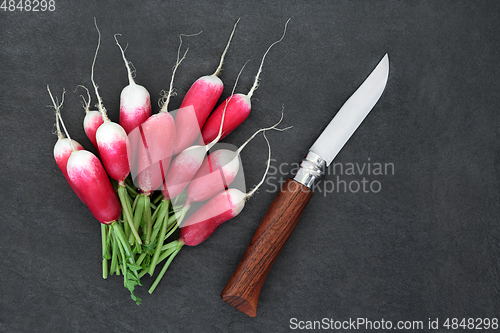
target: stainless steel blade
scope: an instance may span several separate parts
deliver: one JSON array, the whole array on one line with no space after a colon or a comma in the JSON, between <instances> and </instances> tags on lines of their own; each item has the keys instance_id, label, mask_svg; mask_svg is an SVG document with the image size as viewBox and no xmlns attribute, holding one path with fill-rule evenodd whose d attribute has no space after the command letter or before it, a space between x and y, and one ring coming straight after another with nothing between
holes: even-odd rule
<instances>
[{"instance_id":1,"label":"stainless steel blade","mask_svg":"<svg viewBox=\"0 0 500 333\"><path fill-rule=\"evenodd\" d=\"M389 72L389 62L388 55L386 54L373 71L353 94L344 104L309 150L318 155L325 160L327 166L329 165L375 105L379 99L386 86Z\"/></svg>"}]
</instances>

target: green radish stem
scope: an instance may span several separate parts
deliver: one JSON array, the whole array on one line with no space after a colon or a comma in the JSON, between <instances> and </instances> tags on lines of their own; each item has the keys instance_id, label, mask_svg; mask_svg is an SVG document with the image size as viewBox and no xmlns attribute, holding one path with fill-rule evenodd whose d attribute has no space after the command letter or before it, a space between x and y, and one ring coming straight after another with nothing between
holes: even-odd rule
<instances>
[{"instance_id":1,"label":"green radish stem","mask_svg":"<svg viewBox=\"0 0 500 333\"><path fill-rule=\"evenodd\" d=\"M136 264L139 265L143 264L142 263L142 262L146 256L147 255L146 252L143 252L143 254L142 252L136 261Z\"/></svg>"},{"instance_id":2,"label":"green radish stem","mask_svg":"<svg viewBox=\"0 0 500 333\"><path fill-rule=\"evenodd\" d=\"M118 242L117 243L121 257L122 270L124 278L124 285L127 289L128 272L127 267L127 260L125 255L125 251L123 247L122 243ZM133 290L131 290L131 294L133 295ZM131 297L134 298L135 296Z\"/></svg>"},{"instance_id":3,"label":"green radish stem","mask_svg":"<svg viewBox=\"0 0 500 333\"><path fill-rule=\"evenodd\" d=\"M146 222L146 239L145 243L147 246L150 242L151 238L152 226L151 211L151 207L150 196L146 196L144 202L144 218Z\"/></svg>"},{"instance_id":4,"label":"green radish stem","mask_svg":"<svg viewBox=\"0 0 500 333\"><path fill-rule=\"evenodd\" d=\"M156 197L153 201L153 204L158 204L163 197L162 193L160 193L157 198Z\"/></svg>"},{"instance_id":5,"label":"green radish stem","mask_svg":"<svg viewBox=\"0 0 500 333\"><path fill-rule=\"evenodd\" d=\"M108 265L109 253L109 249L107 245L107 225L103 224L101 224L101 232L102 252L102 273L103 279L107 279L108 275Z\"/></svg>"},{"instance_id":6,"label":"green radish stem","mask_svg":"<svg viewBox=\"0 0 500 333\"><path fill-rule=\"evenodd\" d=\"M151 295L152 294L168 268L170 264L175 257L177 255L184 244L180 241L175 248L174 252L170 255L167 261L161 271L148 291Z\"/></svg>"},{"instance_id":7,"label":"green radish stem","mask_svg":"<svg viewBox=\"0 0 500 333\"><path fill-rule=\"evenodd\" d=\"M141 278L146 274L148 273L148 269L143 269L139 274L139 278Z\"/></svg>"},{"instance_id":8,"label":"green radish stem","mask_svg":"<svg viewBox=\"0 0 500 333\"><path fill-rule=\"evenodd\" d=\"M129 184L125 184L126 187L130 197L133 199L135 199L136 198L138 194Z\"/></svg>"},{"instance_id":9,"label":"green radish stem","mask_svg":"<svg viewBox=\"0 0 500 333\"><path fill-rule=\"evenodd\" d=\"M178 240L175 240L167 244L162 247L161 251L165 251L169 249L177 246Z\"/></svg>"},{"instance_id":10,"label":"green radish stem","mask_svg":"<svg viewBox=\"0 0 500 333\"><path fill-rule=\"evenodd\" d=\"M140 299L134 295L134 290L136 285L141 285L139 277L138 271L142 267L136 265L132 251L129 244L126 240L120 225L116 222L110 224L115 234L120 255L121 255L122 272L124 277L124 286L131 292L131 298L138 304L142 303Z\"/></svg>"},{"instance_id":11,"label":"green radish stem","mask_svg":"<svg viewBox=\"0 0 500 333\"><path fill-rule=\"evenodd\" d=\"M142 247L141 245L136 243L133 249L133 253L136 254L141 253L142 251Z\"/></svg>"},{"instance_id":12,"label":"green radish stem","mask_svg":"<svg viewBox=\"0 0 500 333\"><path fill-rule=\"evenodd\" d=\"M152 218L153 229L157 227L157 217L160 210L160 209L157 208L159 207L155 208L154 212L151 218ZM152 236L152 240L153 242L153 238Z\"/></svg>"},{"instance_id":13,"label":"green radish stem","mask_svg":"<svg viewBox=\"0 0 500 333\"><path fill-rule=\"evenodd\" d=\"M140 194L139 196L138 194L134 200L132 207L132 209L134 212L134 218L135 216L135 210L137 206L137 203L140 198Z\"/></svg>"},{"instance_id":14,"label":"green radish stem","mask_svg":"<svg viewBox=\"0 0 500 333\"><path fill-rule=\"evenodd\" d=\"M148 270L149 274L152 276L157 263L158 263L158 259L161 251L167 230L168 225L167 221L168 215L167 213L169 208L169 200L163 200L160 206L162 210L160 214L159 214L161 218L160 223L162 223L159 237L157 241L155 252L151 263Z\"/></svg>"},{"instance_id":15,"label":"green radish stem","mask_svg":"<svg viewBox=\"0 0 500 333\"><path fill-rule=\"evenodd\" d=\"M119 243L119 245L123 246L124 253L125 253L127 257L130 264L134 265L135 263L132 251L128 242L127 242L122 230L121 226L116 222L115 222L111 224L111 225Z\"/></svg>"},{"instance_id":16,"label":"green radish stem","mask_svg":"<svg viewBox=\"0 0 500 333\"><path fill-rule=\"evenodd\" d=\"M177 206L177 203L180 199L181 195L178 196L173 199L173 207Z\"/></svg>"},{"instance_id":17,"label":"green radish stem","mask_svg":"<svg viewBox=\"0 0 500 333\"><path fill-rule=\"evenodd\" d=\"M135 199L138 194L138 193L132 182L130 174L129 175L125 180L125 185L128 191L131 198Z\"/></svg>"},{"instance_id":18,"label":"green radish stem","mask_svg":"<svg viewBox=\"0 0 500 333\"><path fill-rule=\"evenodd\" d=\"M168 219L168 224L171 228L170 232L166 235L166 239L167 238L172 234L175 232L182 222L186 214L189 209L189 207L184 207L179 211L181 212L177 211Z\"/></svg>"},{"instance_id":19,"label":"green radish stem","mask_svg":"<svg viewBox=\"0 0 500 333\"><path fill-rule=\"evenodd\" d=\"M118 195L122 206L122 210L131 232L136 241L139 245L143 243L138 233L133 220L132 213L132 208L130 204L127 192L127 190L124 183L120 183L119 185L118 183Z\"/></svg>"},{"instance_id":20,"label":"green radish stem","mask_svg":"<svg viewBox=\"0 0 500 333\"><path fill-rule=\"evenodd\" d=\"M160 262L164 260L174 252L175 252L177 247L178 243L174 244L170 247L165 250L162 254L159 259L159 263ZM176 242L178 241L173 241Z\"/></svg>"},{"instance_id":21,"label":"green radish stem","mask_svg":"<svg viewBox=\"0 0 500 333\"><path fill-rule=\"evenodd\" d=\"M152 242L156 241L158 233L163 225L165 224L164 221L168 216L169 208L169 200L163 200L158 207L158 208L155 212L155 214L158 213L156 217L156 222L153 231L152 238Z\"/></svg>"},{"instance_id":22,"label":"green radish stem","mask_svg":"<svg viewBox=\"0 0 500 333\"><path fill-rule=\"evenodd\" d=\"M124 224L124 232L127 240L130 236L131 232L131 227L129 223L125 223L127 224ZM126 194L127 206L129 210L130 208L131 216L133 215L132 202L132 198L129 196L131 195L127 195ZM127 193L128 193L127 189L126 192ZM137 233L137 230L136 231Z\"/></svg>"},{"instance_id":23,"label":"green radish stem","mask_svg":"<svg viewBox=\"0 0 500 333\"><path fill-rule=\"evenodd\" d=\"M138 196L135 208L133 220L134 224L134 226L138 231L143 215L144 207L144 203L146 195L142 193ZM129 237L129 241L132 245L134 243L134 239L131 235L131 237Z\"/></svg>"},{"instance_id":24,"label":"green radish stem","mask_svg":"<svg viewBox=\"0 0 500 333\"><path fill-rule=\"evenodd\" d=\"M118 245L116 239L117 238L112 237L111 240L112 254L110 270L110 274L112 274L116 272L117 275L119 275L119 270L117 270L118 258ZM112 230L110 230L110 233L112 233Z\"/></svg>"}]
</instances>

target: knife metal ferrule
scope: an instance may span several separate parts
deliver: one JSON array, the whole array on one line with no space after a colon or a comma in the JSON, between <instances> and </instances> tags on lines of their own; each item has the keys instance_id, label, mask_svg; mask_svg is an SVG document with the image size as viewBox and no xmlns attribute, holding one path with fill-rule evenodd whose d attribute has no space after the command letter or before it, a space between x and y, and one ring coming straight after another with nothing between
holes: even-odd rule
<instances>
[{"instance_id":1,"label":"knife metal ferrule","mask_svg":"<svg viewBox=\"0 0 500 333\"><path fill-rule=\"evenodd\" d=\"M310 189L313 189L314 185L318 182L325 173L326 161L317 154L311 151L309 151L304 160L301 162L300 167L297 173L293 179L298 182L302 184Z\"/></svg>"}]
</instances>

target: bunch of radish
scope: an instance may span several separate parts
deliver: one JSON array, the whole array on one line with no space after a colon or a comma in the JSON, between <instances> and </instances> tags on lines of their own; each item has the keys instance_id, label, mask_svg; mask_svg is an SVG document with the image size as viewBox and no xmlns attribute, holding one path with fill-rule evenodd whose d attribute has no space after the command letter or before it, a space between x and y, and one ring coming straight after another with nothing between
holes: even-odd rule
<instances>
[{"instance_id":1,"label":"bunch of radish","mask_svg":"<svg viewBox=\"0 0 500 333\"><path fill-rule=\"evenodd\" d=\"M96 220L101 223L102 265L103 278L113 275L123 275L124 285L138 305L142 301L134 295L134 290L145 274L155 275L155 268L161 261L166 261L149 290L153 293L174 258L184 245L193 246L201 244L224 222L238 215L247 201L264 182L270 163L271 148L264 132L271 130L283 130L276 127L281 121L271 127L259 129L237 150L217 149L218 142L239 126L249 116L252 96L258 86L265 58L272 47L284 38L288 20L282 37L271 45L264 54L250 91L246 94L234 94L238 76L231 95L216 107L223 91L223 83L219 76L239 19L234 26L214 74L201 77L193 83L176 112L168 112L168 105L173 92L174 76L187 52L181 57L182 36L179 44L177 57L170 82L170 87L158 114L152 114L150 95L146 88L136 83L134 77L135 69L125 56L125 49L119 44L118 35L114 36L127 71L128 83L119 96L120 106L119 123L111 121L94 79L94 67L102 38L96 24L98 42L91 69L91 81L94 89L97 110L90 110L92 98L86 86L87 98L83 97L85 114L83 125L87 137L98 153L98 157L70 138L60 111L64 98L64 92L60 104L46 86L55 109L57 141L54 148L54 157L57 165L76 195L87 207ZM269 149L266 171L260 183L246 194L243 186L237 187L235 179L242 176L240 152L258 133L263 133Z\"/></svg>"}]
</instances>

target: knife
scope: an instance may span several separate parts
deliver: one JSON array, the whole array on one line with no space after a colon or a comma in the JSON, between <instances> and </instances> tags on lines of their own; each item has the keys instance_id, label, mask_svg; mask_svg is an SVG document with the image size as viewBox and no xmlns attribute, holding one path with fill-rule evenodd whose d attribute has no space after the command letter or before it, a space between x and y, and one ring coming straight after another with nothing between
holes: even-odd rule
<instances>
[{"instance_id":1,"label":"knife","mask_svg":"<svg viewBox=\"0 0 500 333\"><path fill-rule=\"evenodd\" d=\"M293 179L287 179L282 188L272 203L258 227L248 247L235 271L221 294L222 300L251 317L255 317L257 313L257 307L261 289L267 275L300 218L312 195L312 190L340 150L356 130L377 102L385 89L389 72L389 60L386 53L376 67L349 99L344 104L311 147Z\"/></svg>"}]
</instances>

